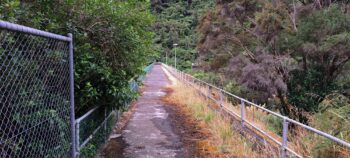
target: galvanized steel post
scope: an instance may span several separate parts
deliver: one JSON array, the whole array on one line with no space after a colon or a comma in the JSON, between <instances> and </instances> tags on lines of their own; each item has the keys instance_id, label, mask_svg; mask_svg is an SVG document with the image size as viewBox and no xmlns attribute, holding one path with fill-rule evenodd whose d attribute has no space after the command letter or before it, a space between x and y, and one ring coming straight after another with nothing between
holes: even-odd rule
<instances>
[{"instance_id":1,"label":"galvanized steel post","mask_svg":"<svg viewBox=\"0 0 350 158\"><path fill-rule=\"evenodd\" d=\"M208 89L207 96L208 102L210 100L211 94L211 87L208 85L207 84Z\"/></svg>"},{"instance_id":2,"label":"galvanized steel post","mask_svg":"<svg viewBox=\"0 0 350 158\"><path fill-rule=\"evenodd\" d=\"M245 104L243 100L241 100L241 123L242 127L244 127L245 117Z\"/></svg>"},{"instance_id":3,"label":"galvanized steel post","mask_svg":"<svg viewBox=\"0 0 350 158\"><path fill-rule=\"evenodd\" d=\"M78 122L80 121L76 122L76 139L75 137L76 141L75 139L76 144L75 153L75 157L78 157L80 152L80 136L79 138L80 134L79 132L80 130L80 122Z\"/></svg>"},{"instance_id":4,"label":"galvanized steel post","mask_svg":"<svg viewBox=\"0 0 350 158\"><path fill-rule=\"evenodd\" d=\"M287 144L288 132L288 121L286 117L283 117L283 124L282 139L281 154L281 158L286 158L287 154L286 153Z\"/></svg>"},{"instance_id":5,"label":"galvanized steel post","mask_svg":"<svg viewBox=\"0 0 350 158\"><path fill-rule=\"evenodd\" d=\"M219 104L220 102L220 107L222 107L224 103L223 98L223 93L220 89L219 93L220 97L220 101Z\"/></svg>"},{"instance_id":6,"label":"galvanized steel post","mask_svg":"<svg viewBox=\"0 0 350 158\"><path fill-rule=\"evenodd\" d=\"M73 54L73 37L71 33L69 33L68 36L70 38L69 45L69 68L70 92L70 116L71 132L72 146L71 157L74 158L76 157L76 151L75 153L76 147L75 134L75 112L74 107L75 109L74 94L74 64L73 59L74 61Z\"/></svg>"}]
</instances>

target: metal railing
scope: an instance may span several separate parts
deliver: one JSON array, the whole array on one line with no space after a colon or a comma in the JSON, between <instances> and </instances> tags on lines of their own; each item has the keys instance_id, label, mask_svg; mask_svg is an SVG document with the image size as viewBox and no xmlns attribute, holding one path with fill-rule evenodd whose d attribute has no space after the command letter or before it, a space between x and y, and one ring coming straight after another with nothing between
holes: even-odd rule
<instances>
[{"instance_id":1,"label":"metal railing","mask_svg":"<svg viewBox=\"0 0 350 158\"><path fill-rule=\"evenodd\" d=\"M291 156L300 157L304 157L288 146L289 141L288 137L289 131L288 127L293 124L311 132L318 135L330 140L343 146L347 149L350 149L350 143L336 137L314 128L306 125L282 115L278 113L265 108L252 102L238 96L230 93L209 83L205 82L185 73L165 64L162 64L168 71L178 79L183 82L187 85L189 85L198 91L203 95L214 102L219 105L220 109L224 110L231 115L239 119L242 127L249 126L260 133L264 136L269 139L274 143L278 145L280 149L280 157L284 158ZM265 130L261 129L261 128L250 121L247 117L246 112L247 106L252 106L270 115L272 115L282 119L282 135L280 141ZM232 97L237 100L239 105L240 110L239 113L224 106L224 100L228 98L225 97ZM215 90L217 95L218 93L218 97L212 96Z\"/></svg>"},{"instance_id":2,"label":"metal railing","mask_svg":"<svg viewBox=\"0 0 350 158\"><path fill-rule=\"evenodd\" d=\"M0 157L70 157L74 157L75 141L74 120L74 95L73 60L73 42L72 33L67 36L63 36L27 27L3 21L0 20Z\"/></svg>"},{"instance_id":3,"label":"metal railing","mask_svg":"<svg viewBox=\"0 0 350 158\"><path fill-rule=\"evenodd\" d=\"M92 109L76 120L76 157L94 157L101 145L105 143L109 135L112 131L116 123L120 119L121 110L117 110L102 106L97 107Z\"/></svg>"},{"instance_id":4,"label":"metal railing","mask_svg":"<svg viewBox=\"0 0 350 158\"><path fill-rule=\"evenodd\" d=\"M79 118L75 120L76 124L75 126L76 136L76 157L93 157L98 151L98 150L103 143L105 143L108 137L122 113L124 108L127 109L131 101L131 100L124 103L124 106L119 109L115 109L102 106L98 106L92 109L83 115ZM143 82L145 78L145 75L142 75L134 79L129 82L130 86L130 90L134 93L136 93L139 91L139 87L138 82ZM148 65L144 70L145 74L147 74L152 70L154 63Z\"/></svg>"}]
</instances>

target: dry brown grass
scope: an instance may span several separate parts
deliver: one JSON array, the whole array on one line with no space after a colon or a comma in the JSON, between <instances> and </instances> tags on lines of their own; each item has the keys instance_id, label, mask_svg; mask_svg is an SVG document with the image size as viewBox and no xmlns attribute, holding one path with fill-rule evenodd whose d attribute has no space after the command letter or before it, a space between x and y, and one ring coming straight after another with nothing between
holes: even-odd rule
<instances>
[{"instance_id":1,"label":"dry brown grass","mask_svg":"<svg viewBox=\"0 0 350 158\"><path fill-rule=\"evenodd\" d=\"M193 117L209 130L211 136L206 140L199 142L199 147L202 147L205 152L219 152L226 157L265 157L253 150L252 144L248 141L240 134L232 129L232 125L224 118L221 115L214 112L207 106L208 102L196 93L194 89L185 86L179 83L179 84L172 86L173 92L167 99L169 103L170 102L174 104L179 104L183 105L189 111Z\"/></svg>"},{"instance_id":2,"label":"dry brown grass","mask_svg":"<svg viewBox=\"0 0 350 158\"><path fill-rule=\"evenodd\" d=\"M304 157L345 158L350 158L350 149L340 145L334 144L336 143L329 144L330 141L325 138L297 126L291 128L293 129L289 129L288 138L288 147ZM246 106L246 120L255 126L259 128L275 139L281 142L282 139L280 135L276 133L276 128L271 127L271 122L267 122L269 117L278 118L253 106ZM208 104L210 102L212 105L213 103L198 95L196 95L196 90L193 88L187 87L183 85L178 85L173 88L177 89L178 93L176 97L181 99L178 101L187 105L194 105L198 104L203 106ZM237 103L235 104L226 96L223 101L223 105L230 111L235 113L240 117L240 107ZM279 145L275 143L267 137L259 132L255 130L255 133L265 139L271 145L278 149ZM219 100L219 92L212 89L211 94L216 100ZM208 91L207 87L196 85L196 88L201 90L202 92L207 93ZM197 118L204 120L212 114L208 114L205 118L197 116ZM205 106L204 113L209 110L206 106ZM271 148L263 150L269 150L264 152L271 152ZM195 106L190 108L196 111L196 110ZM193 115L202 115L196 113ZM260 155L257 157L265 157ZM239 138L242 140L245 138ZM228 122L224 120L223 122ZM253 128L250 129L254 130Z\"/></svg>"},{"instance_id":3,"label":"dry brown grass","mask_svg":"<svg viewBox=\"0 0 350 158\"><path fill-rule=\"evenodd\" d=\"M296 126L289 130L291 131L288 134L288 147L295 151L297 153L305 157L345 158L350 158L350 150L343 146L334 144L328 148L319 144L328 141L330 141L325 138L317 135L303 128ZM278 118L253 106L246 106L245 111L246 120L252 124L265 132L276 140L280 142L282 141L282 137L269 127L269 122L267 122L267 117L273 117ZM241 110L239 104L234 104L226 97L224 97L223 104L227 110L232 112L240 116ZM280 146L274 142L264 135L257 131L255 133L259 135L271 144L277 148ZM219 92L212 89L211 94L216 100L219 100ZM208 91L206 87L196 87L205 93Z\"/></svg>"}]
</instances>

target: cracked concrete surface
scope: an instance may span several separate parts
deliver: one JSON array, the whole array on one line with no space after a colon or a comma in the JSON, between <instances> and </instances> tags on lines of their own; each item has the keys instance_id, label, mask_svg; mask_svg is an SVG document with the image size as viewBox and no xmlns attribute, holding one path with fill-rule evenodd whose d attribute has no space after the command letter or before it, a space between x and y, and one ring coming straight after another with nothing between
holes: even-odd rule
<instances>
[{"instance_id":1,"label":"cracked concrete surface","mask_svg":"<svg viewBox=\"0 0 350 158\"><path fill-rule=\"evenodd\" d=\"M175 134L170 123L170 119L168 118L168 114L161 99L161 97L167 94L161 90L169 84L171 84L160 65L155 65L152 70L147 76L145 82L145 87L144 91L137 101L134 114L133 115L122 132L121 137L126 145L123 151L122 157L133 158L180 158L184 157L184 151L179 136Z\"/></svg>"}]
</instances>

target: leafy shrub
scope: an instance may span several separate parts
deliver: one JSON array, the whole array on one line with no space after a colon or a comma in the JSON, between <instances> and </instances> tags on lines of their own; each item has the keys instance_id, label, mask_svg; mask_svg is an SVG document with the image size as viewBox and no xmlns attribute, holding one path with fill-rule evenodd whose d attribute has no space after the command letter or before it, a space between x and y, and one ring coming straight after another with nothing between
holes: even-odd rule
<instances>
[{"instance_id":1,"label":"leafy shrub","mask_svg":"<svg viewBox=\"0 0 350 158\"><path fill-rule=\"evenodd\" d=\"M197 71L193 73L193 75L194 77L204 81L208 83L210 83L218 86L222 85L220 76L218 74L211 72Z\"/></svg>"},{"instance_id":2,"label":"leafy shrub","mask_svg":"<svg viewBox=\"0 0 350 158\"><path fill-rule=\"evenodd\" d=\"M142 72L143 66L147 65L153 55L151 48L153 34L150 30L150 26L154 19L149 10L145 9L151 5L147 2L134 0L126 1L102 1L89 0L65 1L57 0L47 1L0 1L0 19L64 35L68 33L73 33L74 38L75 82L76 111L78 116L97 105L112 106L120 106L124 99L131 99L127 96L132 95L128 89L129 83L127 82Z\"/></svg>"},{"instance_id":3,"label":"leafy shrub","mask_svg":"<svg viewBox=\"0 0 350 158\"><path fill-rule=\"evenodd\" d=\"M54 33L64 35L71 32L74 37L75 95L75 109L77 118L95 106L100 106L119 108L136 95L130 89L129 81L143 73L143 67L149 64L154 55L151 47L153 35L150 26L154 19L149 10L150 5L148 1L129 0L125 1L81 0L41 0L33 1L11 0L0 1L0 19ZM64 109L65 114L59 114L54 107L48 103L61 101L59 105L65 104L67 108L70 101L60 98L62 93L67 95L67 91L62 90L41 94L56 85L42 85L43 75L48 80L54 79L60 81L60 77L67 79L68 73L64 72L57 76L53 76L51 71L43 71L33 77L27 84L32 86L32 89L22 88L23 92L18 92L18 96L25 94L37 95L37 99L24 100L14 107L26 105L30 112L23 117L13 112L6 114L9 122L13 122L19 125L26 123L28 127L43 120L48 122L30 130L36 135L25 137L17 137L19 141L10 142L14 148L7 152L17 151L19 157L25 157L26 152L20 151L22 146L28 150L41 151L36 156L41 157L47 157L47 153L67 153L71 142L62 133L69 133L69 109ZM40 67L50 68L39 64L44 62L39 58L34 59L30 53L41 52L36 50L25 52L33 59L13 60L33 63L27 70L35 71ZM49 57L53 61L61 59L63 54L59 52L53 52ZM12 126L10 130L17 134L27 127ZM50 151L55 145L60 145L59 151ZM15 81L20 80L19 74L14 73ZM46 136L52 137L53 142L48 142ZM12 65L21 66L23 63L16 63ZM91 148L99 148L94 143ZM3 55L4 51L0 49L0 54ZM65 82L66 88L70 85ZM48 155L52 157L61 155ZM47 49L47 54L52 53ZM0 137L4 132L0 131ZM41 108L44 104L46 109ZM14 83L17 87L21 85ZM43 149L45 147L51 149Z\"/></svg>"},{"instance_id":4,"label":"leafy shrub","mask_svg":"<svg viewBox=\"0 0 350 158\"><path fill-rule=\"evenodd\" d=\"M264 122L266 122L268 130L280 135L281 137L282 135L282 131L283 127L282 123L282 119L276 116L272 115L267 115L267 116L263 118L265 119Z\"/></svg>"},{"instance_id":5,"label":"leafy shrub","mask_svg":"<svg viewBox=\"0 0 350 158\"><path fill-rule=\"evenodd\" d=\"M298 32L290 37L288 43L290 48L294 50L293 57L303 66L299 69L294 70L290 74L291 76L289 80L288 87L289 92L288 97L289 101L295 106L303 109L309 112L317 112L318 108L318 104L322 101L324 97L332 92L332 91L341 90L336 80L337 77L342 73L342 69L349 59L348 51L350 47L350 24L350 17L342 11L341 7L337 5L331 5L329 8L313 12L301 20Z\"/></svg>"},{"instance_id":6,"label":"leafy shrub","mask_svg":"<svg viewBox=\"0 0 350 158\"><path fill-rule=\"evenodd\" d=\"M350 99L340 94L333 94L326 96L324 100L320 104L320 112L314 115L311 123L314 127L344 140L350 141ZM313 157L332 157L333 155L337 155L340 157L347 157L349 153L344 152L344 150L337 150L336 146L337 144L330 140L319 139L314 147L313 152Z\"/></svg>"},{"instance_id":7,"label":"leafy shrub","mask_svg":"<svg viewBox=\"0 0 350 158\"><path fill-rule=\"evenodd\" d=\"M234 80L229 81L226 85L225 84L224 90L229 92L235 95L240 96L241 94L241 86Z\"/></svg>"}]
</instances>

